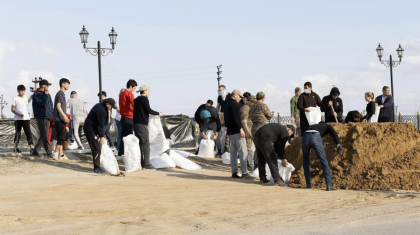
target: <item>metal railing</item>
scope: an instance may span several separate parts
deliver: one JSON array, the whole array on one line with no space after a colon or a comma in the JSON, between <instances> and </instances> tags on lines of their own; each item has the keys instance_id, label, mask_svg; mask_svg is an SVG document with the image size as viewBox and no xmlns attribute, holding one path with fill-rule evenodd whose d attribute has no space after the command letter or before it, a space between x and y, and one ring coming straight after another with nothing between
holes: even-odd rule
<instances>
[{"instance_id":1,"label":"metal railing","mask_svg":"<svg viewBox=\"0 0 420 235\"><path fill-rule=\"evenodd\" d=\"M415 126L420 130L420 115L418 111L417 115L401 115L401 113L398 113L400 114L396 116L395 121L401 123L411 123ZM279 112L277 116L274 116L273 114L273 118L270 120L268 120L268 123L279 123L283 125L285 125L291 123L291 116L280 116ZM323 114L321 118L323 122L324 120L325 122L325 118ZM347 117L345 116L342 118L344 119Z\"/></svg>"}]
</instances>

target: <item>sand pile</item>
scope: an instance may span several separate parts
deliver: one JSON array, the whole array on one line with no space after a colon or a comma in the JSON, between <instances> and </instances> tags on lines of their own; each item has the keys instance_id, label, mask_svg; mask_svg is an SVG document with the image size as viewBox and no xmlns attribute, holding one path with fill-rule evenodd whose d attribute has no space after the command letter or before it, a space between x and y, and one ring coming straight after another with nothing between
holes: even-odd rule
<instances>
[{"instance_id":1,"label":"sand pile","mask_svg":"<svg viewBox=\"0 0 420 235\"><path fill-rule=\"evenodd\" d=\"M324 137L323 141L327 156L330 165L334 186L343 189L366 189L381 190L394 189L413 190L420 191L420 132L413 124L391 123L378 124L376 123L362 123L358 124L331 124L337 132L345 152L342 156L336 154L336 145L333 139L329 135ZM306 187L306 183L302 165L302 159L301 138L297 138L286 150L286 158L295 166L296 170L293 174L289 182L292 187ZM320 163L312 149L310 156L310 163L312 182L312 186L316 188L322 188L326 186L325 181Z\"/></svg>"}]
</instances>

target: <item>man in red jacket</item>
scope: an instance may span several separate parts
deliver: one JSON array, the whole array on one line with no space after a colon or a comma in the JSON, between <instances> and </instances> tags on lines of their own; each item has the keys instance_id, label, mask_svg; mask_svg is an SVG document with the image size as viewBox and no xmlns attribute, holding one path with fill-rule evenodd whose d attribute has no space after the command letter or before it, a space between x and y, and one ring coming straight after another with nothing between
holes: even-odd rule
<instances>
[{"instance_id":1,"label":"man in red jacket","mask_svg":"<svg viewBox=\"0 0 420 235\"><path fill-rule=\"evenodd\" d=\"M134 101L134 97L133 93L136 89L138 83L134 80L130 79L127 83L127 89L120 94L119 99L119 104L121 119L121 127L122 131L121 132L120 147L118 151L118 156L120 157L125 154L124 153L124 142L121 140L125 137L131 134L133 134L133 121Z\"/></svg>"}]
</instances>

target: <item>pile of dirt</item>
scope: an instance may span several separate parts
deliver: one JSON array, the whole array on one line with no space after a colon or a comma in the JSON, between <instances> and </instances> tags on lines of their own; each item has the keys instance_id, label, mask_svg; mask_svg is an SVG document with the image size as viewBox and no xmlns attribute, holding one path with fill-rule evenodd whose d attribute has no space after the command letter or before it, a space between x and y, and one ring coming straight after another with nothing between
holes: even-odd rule
<instances>
[{"instance_id":1,"label":"pile of dirt","mask_svg":"<svg viewBox=\"0 0 420 235\"><path fill-rule=\"evenodd\" d=\"M361 189L384 190L392 189L413 190L420 191L420 132L413 124L393 123L361 123L357 124L331 124L337 132L344 149L344 154L339 156L336 152L336 144L329 134L322 139L330 167L333 180L333 185L342 189ZM296 138L286 150L286 157L288 161L294 165L296 169L289 182L292 187L306 187L306 183L302 163L302 138ZM310 164L312 183L312 187L318 188L322 188L326 186L322 169L319 161L314 151L311 149L310 158Z\"/></svg>"}]
</instances>

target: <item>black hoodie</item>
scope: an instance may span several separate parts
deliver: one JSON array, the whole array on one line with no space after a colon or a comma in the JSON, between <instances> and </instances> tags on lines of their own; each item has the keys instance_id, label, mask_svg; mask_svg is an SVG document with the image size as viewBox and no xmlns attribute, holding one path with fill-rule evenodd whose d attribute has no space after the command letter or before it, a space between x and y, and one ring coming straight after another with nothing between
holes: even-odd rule
<instances>
[{"instance_id":1,"label":"black hoodie","mask_svg":"<svg viewBox=\"0 0 420 235\"><path fill-rule=\"evenodd\" d=\"M325 113L325 122L336 122L332 108L329 105L329 101L333 101L333 104L334 110L337 114L337 118L338 122L343 123L343 104L342 99L338 97L335 99L332 98L332 95L337 92L340 94L339 88L335 87L333 88L332 88L329 96L325 96L322 100L321 111Z\"/></svg>"}]
</instances>

